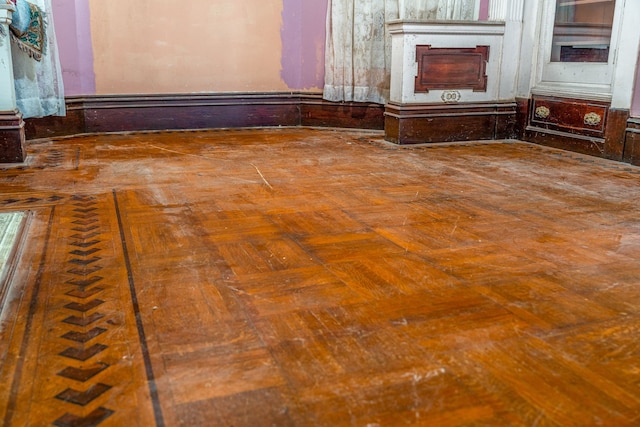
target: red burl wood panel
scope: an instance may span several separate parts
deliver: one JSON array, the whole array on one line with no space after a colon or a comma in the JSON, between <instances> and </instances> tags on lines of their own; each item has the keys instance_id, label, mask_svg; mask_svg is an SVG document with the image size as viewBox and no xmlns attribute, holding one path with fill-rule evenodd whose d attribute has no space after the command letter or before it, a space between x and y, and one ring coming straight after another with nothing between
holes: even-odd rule
<instances>
[{"instance_id":1,"label":"red burl wood panel","mask_svg":"<svg viewBox=\"0 0 640 427\"><path fill-rule=\"evenodd\" d=\"M475 92L485 92L487 88L486 64L489 57L490 46L477 46L473 48L433 48L429 45L417 45L416 50L416 57L418 64L418 74L415 80L415 93L428 92L434 89L471 89Z\"/></svg>"},{"instance_id":2,"label":"red burl wood panel","mask_svg":"<svg viewBox=\"0 0 640 427\"><path fill-rule=\"evenodd\" d=\"M534 126L568 132L581 134L591 136L604 136L609 110L609 103L587 100L534 96L533 99L533 106L530 112L531 116L530 120L530 124Z\"/></svg>"}]
</instances>

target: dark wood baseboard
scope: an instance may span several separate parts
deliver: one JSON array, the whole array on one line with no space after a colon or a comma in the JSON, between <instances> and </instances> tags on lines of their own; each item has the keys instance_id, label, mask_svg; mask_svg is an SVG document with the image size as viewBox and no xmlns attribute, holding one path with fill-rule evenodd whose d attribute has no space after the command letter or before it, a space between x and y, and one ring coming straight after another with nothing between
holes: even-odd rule
<instances>
[{"instance_id":1,"label":"dark wood baseboard","mask_svg":"<svg viewBox=\"0 0 640 427\"><path fill-rule=\"evenodd\" d=\"M412 105L387 104L385 110L385 140L399 144L410 144L478 140L505 139L514 137L514 127L516 123L516 103L512 102L496 103L456 104L434 105L430 104Z\"/></svg>"},{"instance_id":2,"label":"dark wood baseboard","mask_svg":"<svg viewBox=\"0 0 640 427\"><path fill-rule=\"evenodd\" d=\"M580 153L619 161L623 160L623 153L625 149L625 134L626 124L629 117L629 110L613 109L605 102L542 96L535 96L530 99L519 99L516 129L519 139L538 144Z\"/></svg>"},{"instance_id":3,"label":"dark wood baseboard","mask_svg":"<svg viewBox=\"0 0 640 427\"><path fill-rule=\"evenodd\" d=\"M625 140L623 156L623 161L635 165L640 166L640 118L633 118L628 120L625 132Z\"/></svg>"},{"instance_id":4,"label":"dark wood baseboard","mask_svg":"<svg viewBox=\"0 0 640 427\"><path fill-rule=\"evenodd\" d=\"M19 163L24 161L26 157L25 147L25 124L22 118L22 114L17 111L11 111L9 112L0 112L0 163Z\"/></svg>"},{"instance_id":5,"label":"dark wood baseboard","mask_svg":"<svg viewBox=\"0 0 640 427\"><path fill-rule=\"evenodd\" d=\"M375 104L325 101L320 93L295 92L291 93L246 93L151 95L122 95L74 97L67 98L67 115L63 117L49 117L23 120L19 113L0 113L0 162L21 162L25 160L24 140L109 132L283 126L309 126L385 130L385 139L400 144L406 144L515 138L544 145L640 165L640 119L630 119L628 110L607 109L606 121L599 134L583 134L552 124L546 127L530 122L534 112L532 99L520 98L515 102L470 104L416 105Z\"/></svg>"},{"instance_id":6,"label":"dark wood baseboard","mask_svg":"<svg viewBox=\"0 0 640 427\"><path fill-rule=\"evenodd\" d=\"M384 130L384 106L379 104L344 102L331 102L323 100L321 96L316 96L307 96L301 99L300 109L302 126L332 127L347 128L354 128L376 130Z\"/></svg>"},{"instance_id":7,"label":"dark wood baseboard","mask_svg":"<svg viewBox=\"0 0 640 427\"><path fill-rule=\"evenodd\" d=\"M74 135L86 133L85 122L84 98L67 98L66 103L66 116L52 116L40 118L35 118L25 119L25 131L27 140L45 138Z\"/></svg>"},{"instance_id":8,"label":"dark wood baseboard","mask_svg":"<svg viewBox=\"0 0 640 427\"><path fill-rule=\"evenodd\" d=\"M336 103L323 100L320 93L224 93L218 94L136 95L115 95L67 98L67 117L50 117L27 120L26 133L27 140L90 133L156 130L171 130L283 126L314 126L382 129L384 125L383 113L385 108L379 104Z\"/></svg>"}]
</instances>

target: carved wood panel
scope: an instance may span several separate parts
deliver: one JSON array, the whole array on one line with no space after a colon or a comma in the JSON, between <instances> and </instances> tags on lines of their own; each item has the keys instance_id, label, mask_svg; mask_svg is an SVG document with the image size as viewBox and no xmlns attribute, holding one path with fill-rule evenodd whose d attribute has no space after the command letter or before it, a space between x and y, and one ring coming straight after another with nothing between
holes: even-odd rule
<instances>
[{"instance_id":1,"label":"carved wood panel","mask_svg":"<svg viewBox=\"0 0 640 427\"><path fill-rule=\"evenodd\" d=\"M487 86L486 66L489 56L489 46L477 46L473 48L433 48L429 45L417 45L416 50L416 57L418 64L418 74L415 80L415 93L424 93L434 89L471 89L475 92L486 92Z\"/></svg>"},{"instance_id":2,"label":"carved wood panel","mask_svg":"<svg viewBox=\"0 0 640 427\"><path fill-rule=\"evenodd\" d=\"M575 99L565 99L537 96L533 98L530 121L531 125L543 128L552 129L568 132L603 137L605 131L609 107L607 103Z\"/></svg>"}]
</instances>

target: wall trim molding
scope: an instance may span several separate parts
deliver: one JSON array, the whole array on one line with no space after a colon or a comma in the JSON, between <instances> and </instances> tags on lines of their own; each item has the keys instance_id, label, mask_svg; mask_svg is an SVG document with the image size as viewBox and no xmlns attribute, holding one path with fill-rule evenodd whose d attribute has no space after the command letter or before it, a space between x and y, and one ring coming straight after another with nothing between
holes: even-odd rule
<instances>
[{"instance_id":1,"label":"wall trim molding","mask_svg":"<svg viewBox=\"0 0 640 427\"><path fill-rule=\"evenodd\" d=\"M385 139L391 142L399 144L413 144L478 140L509 139L515 137L515 131L517 106L515 102L478 102L480 103L434 104L408 104L388 103L385 107Z\"/></svg>"},{"instance_id":2,"label":"wall trim molding","mask_svg":"<svg viewBox=\"0 0 640 427\"><path fill-rule=\"evenodd\" d=\"M640 167L640 118L631 118L627 120L625 132L625 137L623 157L623 161Z\"/></svg>"},{"instance_id":3,"label":"wall trim molding","mask_svg":"<svg viewBox=\"0 0 640 427\"><path fill-rule=\"evenodd\" d=\"M357 128L382 130L384 125L384 106L379 104L342 102L338 103L323 100L320 92L286 92L244 93L235 92L229 93L163 94L72 96L66 98L67 117L49 117L26 120L26 140L76 135L115 132L161 130L181 130L250 127L287 126L315 126Z\"/></svg>"}]
</instances>

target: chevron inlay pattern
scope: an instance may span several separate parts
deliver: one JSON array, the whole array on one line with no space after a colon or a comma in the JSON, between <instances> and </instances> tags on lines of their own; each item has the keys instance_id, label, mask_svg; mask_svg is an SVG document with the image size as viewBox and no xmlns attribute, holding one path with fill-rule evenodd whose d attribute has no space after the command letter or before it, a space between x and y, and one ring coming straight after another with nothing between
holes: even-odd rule
<instances>
[{"instance_id":1,"label":"chevron inlay pattern","mask_svg":"<svg viewBox=\"0 0 640 427\"><path fill-rule=\"evenodd\" d=\"M66 310L78 313L67 317L61 322L79 327L81 330L69 330L61 337L74 342L71 346L59 353L60 357L88 363L110 347L93 341L107 330L96 326L106 315L96 310L106 301L95 298L85 302L95 294L105 292L103 287L90 295L73 293L77 291L85 292L93 285L103 281L104 277L93 274L103 268L99 264L92 267L82 269L72 268L66 271L75 277L65 282L72 287L65 295L73 299L63 306ZM99 227L99 222L95 198L84 196L73 196L72 201L72 217L76 219L70 223L75 225ZM77 406L85 407L111 389L110 385L98 383L92 385L84 391L68 388L55 396L57 398ZM97 425L112 414L112 410L101 407L97 409L101 415L91 419L79 416L71 412L66 413L55 421L54 425L84 426ZM76 240L69 243L70 247L83 247L68 252L83 261L89 256L101 251L99 246L100 241L83 235L78 235ZM68 366L57 375L85 385L96 375L78 375L73 366ZM89 368L75 368L82 372L94 372ZM109 368L109 364L102 364L99 373ZM83 232L84 228L72 227L74 231Z\"/></svg>"},{"instance_id":2,"label":"chevron inlay pattern","mask_svg":"<svg viewBox=\"0 0 640 427\"><path fill-rule=\"evenodd\" d=\"M77 195L60 202L51 213L48 246L40 263L40 275L32 279L40 285L32 297L32 307L47 306L46 313L42 317L37 309L24 316L30 320L25 331L25 343L41 342L40 348L49 350L31 355L39 346L23 345L21 358L16 361L16 372L5 418L3 425L39 425L45 415L49 425L69 427L95 427L108 420L115 425L126 425L137 419L132 425L145 425L145 370L138 343L123 341L122 336L136 336L135 314L131 308L128 275L123 259L122 247L111 243L120 239L117 225L113 223L114 207L107 197ZM39 414L29 410L31 400L37 405ZM135 397L126 404L120 400L123 395Z\"/></svg>"}]
</instances>

